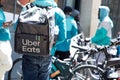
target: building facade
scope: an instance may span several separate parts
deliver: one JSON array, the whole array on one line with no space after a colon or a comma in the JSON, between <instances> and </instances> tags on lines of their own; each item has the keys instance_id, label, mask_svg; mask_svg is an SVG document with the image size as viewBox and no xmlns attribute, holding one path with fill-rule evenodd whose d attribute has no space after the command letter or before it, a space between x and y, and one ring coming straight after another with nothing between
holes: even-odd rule
<instances>
[{"instance_id":1,"label":"building facade","mask_svg":"<svg viewBox=\"0 0 120 80\"><path fill-rule=\"evenodd\" d=\"M97 18L98 14L98 8L100 5L104 5L109 7L110 9L110 16L114 24L114 26L112 30L112 34L113 38L117 36L117 34L120 30L120 26L119 28L120 22L119 24L120 18L120 0L58 0L58 4L63 10L64 6L66 6L67 5L72 7L80 11L81 15L81 19L80 17L82 27L84 32L87 37L90 37L94 35L97 28L98 20L98 16Z\"/></svg>"},{"instance_id":2,"label":"building facade","mask_svg":"<svg viewBox=\"0 0 120 80\"><path fill-rule=\"evenodd\" d=\"M60 8L63 9L66 5L76 9L80 11L81 15L80 13L81 19L80 17L81 23L81 25L86 36L89 37L93 36L95 33L97 27L98 21L97 17L98 15L97 16L98 12L98 7L101 5L105 5L109 7L110 7L110 16L114 23L114 27L112 31L113 31L113 37L116 37L118 31L119 33L120 29L119 24L120 17L119 19L120 12L120 8L119 3L120 5L120 0L55 0ZM5 11L13 13L14 12L18 14L19 14L19 13L21 9L21 7L17 4L16 3L17 7L15 10L15 1L16 1L18 0L13 0L12 2L9 0L5 0L4 3L5 6L3 7Z\"/></svg>"},{"instance_id":3,"label":"building facade","mask_svg":"<svg viewBox=\"0 0 120 80\"><path fill-rule=\"evenodd\" d=\"M64 3L65 1L65 5L60 8L62 8L67 5L67 6L71 6L71 7L76 9L80 11L81 15L80 13L81 18L80 16L81 25L82 29L83 27L83 32L84 32L86 37L90 37L94 35L97 27L98 21L98 8L101 4L101 0L65 0ZM64 0L59 0L58 2L59 4L59 1L63 1Z\"/></svg>"}]
</instances>

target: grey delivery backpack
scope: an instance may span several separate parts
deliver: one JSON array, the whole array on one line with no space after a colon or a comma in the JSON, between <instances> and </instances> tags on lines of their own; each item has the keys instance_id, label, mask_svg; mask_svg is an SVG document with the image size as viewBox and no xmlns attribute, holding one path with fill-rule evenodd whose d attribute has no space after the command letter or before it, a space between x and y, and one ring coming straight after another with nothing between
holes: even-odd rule
<instances>
[{"instance_id":1,"label":"grey delivery backpack","mask_svg":"<svg viewBox=\"0 0 120 80\"><path fill-rule=\"evenodd\" d=\"M14 46L15 52L22 54L31 55L49 55L50 50L53 45L52 43L54 42L54 30L55 24L54 13L54 9L51 7L43 7L34 5L31 3L30 3L25 6L26 8L26 10L21 12L18 18L18 22L17 27L15 33L15 39Z\"/></svg>"}]
</instances>

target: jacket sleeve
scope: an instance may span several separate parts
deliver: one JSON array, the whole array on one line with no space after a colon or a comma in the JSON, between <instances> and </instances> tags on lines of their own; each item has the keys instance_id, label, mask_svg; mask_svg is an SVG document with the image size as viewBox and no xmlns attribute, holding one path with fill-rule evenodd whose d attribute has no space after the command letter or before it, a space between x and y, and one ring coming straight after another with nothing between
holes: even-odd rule
<instances>
[{"instance_id":1,"label":"jacket sleeve","mask_svg":"<svg viewBox=\"0 0 120 80\"><path fill-rule=\"evenodd\" d=\"M59 28L59 34L58 35L56 44L52 47L52 49L50 53L52 54L50 55L54 55L57 48L57 45L61 44L62 42L63 44L66 38L66 19L64 14L62 10L58 8L56 8L55 13L55 26L56 24Z\"/></svg>"},{"instance_id":2,"label":"jacket sleeve","mask_svg":"<svg viewBox=\"0 0 120 80\"><path fill-rule=\"evenodd\" d=\"M58 41L62 41L65 40L66 36L66 19L64 14L62 10L58 8L58 9L55 14L55 23L59 28Z\"/></svg>"},{"instance_id":3,"label":"jacket sleeve","mask_svg":"<svg viewBox=\"0 0 120 80\"><path fill-rule=\"evenodd\" d=\"M78 29L77 24L74 20L73 22L72 29L72 37L78 34Z\"/></svg>"},{"instance_id":4,"label":"jacket sleeve","mask_svg":"<svg viewBox=\"0 0 120 80\"><path fill-rule=\"evenodd\" d=\"M97 29L96 33L94 37L93 36L91 40L92 42L93 43L94 43L102 45L106 45L110 43L110 39L107 35L107 30L106 29L102 27L103 28Z\"/></svg>"}]
</instances>

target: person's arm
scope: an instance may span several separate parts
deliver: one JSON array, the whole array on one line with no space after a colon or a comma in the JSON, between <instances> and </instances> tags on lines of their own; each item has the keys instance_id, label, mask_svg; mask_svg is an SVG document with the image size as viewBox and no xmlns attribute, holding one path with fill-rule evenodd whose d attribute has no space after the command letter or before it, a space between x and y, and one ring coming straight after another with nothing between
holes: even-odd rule
<instances>
[{"instance_id":1,"label":"person's arm","mask_svg":"<svg viewBox=\"0 0 120 80\"><path fill-rule=\"evenodd\" d=\"M10 22L5 22L3 23L3 27L6 28L10 26L11 24L12 26L12 21L8 21Z\"/></svg>"},{"instance_id":2,"label":"person's arm","mask_svg":"<svg viewBox=\"0 0 120 80\"><path fill-rule=\"evenodd\" d=\"M72 23L72 37L78 34L78 29L77 24L74 20Z\"/></svg>"},{"instance_id":3,"label":"person's arm","mask_svg":"<svg viewBox=\"0 0 120 80\"><path fill-rule=\"evenodd\" d=\"M96 32L95 36L94 37L93 36L91 40L92 42L93 43L94 43L98 45L109 45L110 43L110 37L107 36L107 30L106 29L102 27L103 28L98 29Z\"/></svg>"}]
</instances>

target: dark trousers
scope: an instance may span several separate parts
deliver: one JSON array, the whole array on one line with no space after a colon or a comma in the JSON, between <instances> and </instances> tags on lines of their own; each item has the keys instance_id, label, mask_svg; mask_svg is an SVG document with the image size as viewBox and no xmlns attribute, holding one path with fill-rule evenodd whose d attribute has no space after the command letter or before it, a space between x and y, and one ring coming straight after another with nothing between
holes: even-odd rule
<instances>
[{"instance_id":1,"label":"dark trousers","mask_svg":"<svg viewBox=\"0 0 120 80\"><path fill-rule=\"evenodd\" d=\"M60 51L56 51L55 53L55 57L57 57L62 60L66 58L69 58L70 54L70 52L68 51L64 52Z\"/></svg>"},{"instance_id":2,"label":"dark trousers","mask_svg":"<svg viewBox=\"0 0 120 80\"><path fill-rule=\"evenodd\" d=\"M51 60L51 56L47 57L39 56L23 55L22 70L23 68L23 77L24 79L22 80L49 80L49 76L51 69L52 65Z\"/></svg>"}]
</instances>

